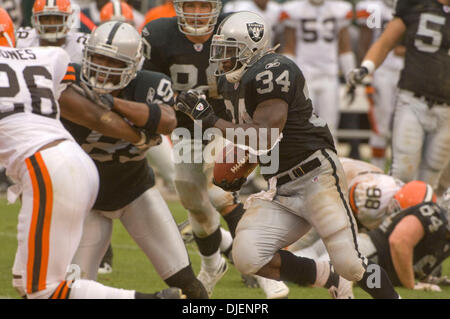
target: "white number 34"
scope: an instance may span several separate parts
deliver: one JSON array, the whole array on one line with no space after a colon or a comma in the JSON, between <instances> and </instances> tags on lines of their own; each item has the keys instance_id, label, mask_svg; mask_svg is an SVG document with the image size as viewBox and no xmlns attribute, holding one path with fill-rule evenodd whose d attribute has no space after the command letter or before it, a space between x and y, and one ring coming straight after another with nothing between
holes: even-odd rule
<instances>
[{"instance_id":1,"label":"white number 34","mask_svg":"<svg viewBox=\"0 0 450 319\"><path fill-rule=\"evenodd\" d=\"M264 94L272 92L274 88L273 78L273 74L271 70L265 70L257 75L255 79L258 81L262 81L262 83L263 87L259 88L257 88L257 93L262 94ZM276 84L280 85L281 87L281 91L284 92L288 92L289 90L290 83L289 78L289 71L285 70L275 80Z\"/></svg>"}]
</instances>

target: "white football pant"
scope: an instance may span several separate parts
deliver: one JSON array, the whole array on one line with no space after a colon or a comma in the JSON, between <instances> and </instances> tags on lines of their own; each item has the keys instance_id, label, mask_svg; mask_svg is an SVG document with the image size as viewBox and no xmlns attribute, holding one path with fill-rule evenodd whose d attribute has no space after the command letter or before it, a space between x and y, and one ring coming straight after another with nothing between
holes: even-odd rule
<instances>
[{"instance_id":1,"label":"white football pant","mask_svg":"<svg viewBox=\"0 0 450 319\"><path fill-rule=\"evenodd\" d=\"M438 183L441 173L447 166L450 156L450 106L444 104L438 105L434 105L430 108L423 98L414 97L413 93L405 90L400 90L399 93L394 116L393 137L393 152L392 175L405 182L416 180L420 180L432 185L433 189L437 188Z\"/></svg>"}]
</instances>

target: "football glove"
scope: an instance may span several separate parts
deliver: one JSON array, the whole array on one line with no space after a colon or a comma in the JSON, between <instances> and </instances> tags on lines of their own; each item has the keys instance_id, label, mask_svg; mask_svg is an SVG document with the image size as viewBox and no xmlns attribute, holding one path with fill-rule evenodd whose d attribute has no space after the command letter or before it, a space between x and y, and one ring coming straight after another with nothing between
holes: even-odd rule
<instances>
[{"instance_id":1,"label":"football glove","mask_svg":"<svg viewBox=\"0 0 450 319\"><path fill-rule=\"evenodd\" d=\"M77 84L72 84L71 86L78 94L82 95L94 103L98 105L104 109L108 111L111 111L114 105L114 99L112 95L110 94L100 94L94 91L85 84L86 83L81 82L79 87Z\"/></svg>"},{"instance_id":2,"label":"football glove","mask_svg":"<svg viewBox=\"0 0 450 319\"><path fill-rule=\"evenodd\" d=\"M213 127L219 118L215 115L214 111L211 106L207 101L205 96L194 90L188 90L180 93L177 97L175 105L175 109L182 112L187 115L193 120L202 120L202 124L204 128L208 128Z\"/></svg>"},{"instance_id":3,"label":"football glove","mask_svg":"<svg viewBox=\"0 0 450 319\"><path fill-rule=\"evenodd\" d=\"M162 143L162 139L161 135L157 134L150 135L144 130L140 130L141 137L140 141L133 145L137 148L142 151L144 151L148 149L153 146L156 146Z\"/></svg>"},{"instance_id":4,"label":"football glove","mask_svg":"<svg viewBox=\"0 0 450 319\"><path fill-rule=\"evenodd\" d=\"M353 87L357 85L357 84L361 84L363 80L369 73L368 69L367 68L362 66L363 67L356 68L350 71L347 75L346 80L347 78L347 83L350 87L353 86Z\"/></svg>"},{"instance_id":5,"label":"football glove","mask_svg":"<svg viewBox=\"0 0 450 319\"><path fill-rule=\"evenodd\" d=\"M221 183L217 182L213 177L213 183L217 186L221 188L226 191L231 192L236 192L240 190L242 186L247 180L247 178L243 177L239 178L237 178L232 181L231 183L225 180L225 179L220 182Z\"/></svg>"}]
</instances>

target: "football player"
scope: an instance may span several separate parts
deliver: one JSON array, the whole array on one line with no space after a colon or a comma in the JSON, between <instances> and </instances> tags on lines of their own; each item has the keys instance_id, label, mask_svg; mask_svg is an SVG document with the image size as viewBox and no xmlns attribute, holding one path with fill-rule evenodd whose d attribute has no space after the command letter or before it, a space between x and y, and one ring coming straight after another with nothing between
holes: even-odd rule
<instances>
[{"instance_id":1,"label":"football player","mask_svg":"<svg viewBox=\"0 0 450 319\"><path fill-rule=\"evenodd\" d=\"M42 0L35 0L32 12L32 22L33 28L26 27L18 29L16 36L17 44L17 48L24 48L38 46L58 46L64 49L69 54L72 63L81 63L82 57L82 51L88 37L86 34L72 31L71 29L73 21L73 13L70 0L56 0L52 1Z\"/></svg>"},{"instance_id":2,"label":"football player","mask_svg":"<svg viewBox=\"0 0 450 319\"><path fill-rule=\"evenodd\" d=\"M103 6L100 12L100 22L102 23L108 21L119 21L126 22L134 26L134 17L132 7L125 2L120 0L112 0Z\"/></svg>"},{"instance_id":3,"label":"football player","mask_svg":"<svg viewBox=\"0 0 450 319\"><path fill-rule=\"evenodd\" d=\"M207 88L207 94L208 98L218 111L225 112L225 107L222 99L218 96L213 66L209 64L209 53L212 36L217 22L222 20L224 16L219 16L222 4L220 0L203 0L199 1L185 0L175 0L174 5L177 16L172 18L163 18L152 21L143 28L142 35L148 46L148 54L143 69L161 72L169 76L172 80L174 90L178 92L199 87ZM237 224L244 211L242 204L238 202L238 198L236 194L226 192L212 184L212 173L213 165L204 163L202 158L191 163L175 163L175 186L183 207L188 210L189 219L202 260L202 266L198 277L203 283L211 296L214 287L227 270L227 261L221 256L219 247L222 241L228 241L228 250L231 250L231 235L220 227L220 214L224 217L233 236ZM184 114L177 112L178 127L187 128L194 139L184 139L178 141L177 147L184 146L192 150L204 148L203 142L194 138L194 122Z\"/></svg>"},{"instance_id":4,"label":"football player","mask_svg":"<svg viewBox=\"0 0 450 319\"><path fill-rule=\"evenodd\" d=\"M280 24L279 22L282 9L281 5L275 1L263 0L247 0L245 1L231 1L227 3L224 7L223 11L228 12L249 11L257 13L265 19L272 31L274 31Z\"/></svg>"},{"instance_id":5,"label":"football player","mask_svg":"<svg viewBox=\"0 0 450 319\"><path fill-rule=\"evenodd\" d=\"M371 134L369 140L369 144L372 150L371 163L379 167L384 170L386 161L385 152L390 140L391 134L391 121L394 108L397 85L403 65L404 47L400 45L395 48L373 75L373 79L371 85L367 87L369 104L369 116L371 127ZM369 0L356 3L356 7L358 22L360 26L361 34L359 43L361 55L365 54L370 46L381 34L385 26L393 17L393 0ZM375 15L379 15L380 20L372 20L371 17ZM379 21L379 26L374 23Z\"/></svg>"},{"instance_id":6,"label":"football player","mask_svg":"<svg viewBox=\"0 0 450 319\"><path fill-rule=\"evenodd\" d=\"M107 137L95 130L69 122L63 121L64 125L93 160L99 172L100 178L99 192L92 211L86 218L80 244L72 263L80 266L82 272L87 278L95 280L100 263L111 240L113 219L119 219L132 237L145 253L163 280L170 286L180 287L189 298L208 298L207 292L193 272L187 252L180 234L166 203L155 186L154 175L145 157L145 151L140 151L127 141ZM86 45L81 69L77 75L83 84L99 94L109 94L128 100L147 104L151 116L147 122L145 114L126 118L139 126L145 126L157 142L161 141L160 134L169 134L176 125L175 113L172 107L173 95L170 79L162 74L148 71L136 71L142 55L142 42L138 31L128 23L116 21L102 23L93 31ZM115 112L122 113L122 109L114 107Z\"/></svg>"},{"instance_id":7,"label":"football player","mask_svg":"<svg viewBox=\"0 0 450 319\"><path fill-rule=\"evenodd\" d=\"M376 287L367 284L371 273L367 259L359 252L356 241L357 227L347 201L347 185L342 167L338 159L332 136L325 121L314 114L303 74L292 60L282 55L274 53L271 47L271 32L262 17L250 12L240 12L228 16L220 25L212 40L210 61L218 64L217 72L219 93L223 95L226 105L231 106L232 122L219 118L206 100L191 91L183 92L177 97L176 108L194 119L201 119L204 127L213 127L220 130L226 137L226 130L241 129L255 131L260 137L259 146L249 145L251 140L246 138L245 145L250 153L259 155L270 151L274 158L269 163L260 161L261 171L269 183L269 190L248 199L246 203L247 210L238 225L232 251L235 266L241 273L258 275L277 280L288 281L302 285L314 285L328 288L334 297L341 298L344 293L343 282L339 275L350 281L357 281L363 289L375 298L399 298L385 272L380 268L380 285ZM296 241L313 226L324 241L331 258L334 269L328 263L295 256L283 248ZM237 190L245 181L245 177L231 181L214 181L226 190ZM270 127L270 133L264 144L262 137Z\"/></svg>"},{"instance_id":8,"label":"football player","mask_svg":"<svg viewBox=\"0 0 450 319\"><path fill-rule=\"evenodd\" d=\"M416 280L423 281L429 276L435 273L445 259L450 256L450 230L448 202L443 201L441 205L436 205L436 197L430 185L420 181L414 181L406 184L396 193L389 205L388 213L379 226L368 232L358 234L358 242L362 253L385 269L394 285L400 285L410 289L440 291L436 285L422 282L416 283ZM305 249L295 252L296 255L305 256L312 258L328 259L322 242L317 242L312 249Z\"/></svg>"},{"instance_id":9,"label":"football player","mask_svg":"<svg viewBox=\"0 0 450 319\"><path fill-rule=\"evenodd\" d=\"M352 11L352 4L342 1L309 0L305 1L291 1L283 5L283 14L287 17L284 21L286 27L284 36L285 42L283 52L292 58L301 67L308 84L309 91L314 104L314 111L326 121L335 139L339 121L339 83L338 79L339 63L345 75L356 66L355 56L352 50L348 28Z\"/></svg>"},{"instance_id":10,"label":"football player","mask_svg":"<svg viewBox=\"0 0 450 319\"><path fill-rule=\"evenodd\" d=\"M393 154L391 171L392 175L406 182L417 179L424 181L436 189L441 173L448 164L450 156L450 92L448 88L450 84L450 53L448 49L450 45L450 0L429 0L425 1L409 0L398 0L396 4L394 19L387 25L385 30L378 40L371 46L360 67L350 72L347 77L350 86L360 83L368 75L372 74L382 63L393 48L402 40L406 45L405 66L402 71L398 85L399 89L394 116L392 144Z\"/></svg>"},{"instance_id":11,"label":"football player","mask_svg":"<svg viewBox=\"0 0 450 319\"><path fill-rule=\"evenodd\" d=\"M98 174L93 162L64 128L59 120L60 115L111 137L122 138L144 149L146 138L142 141L141 134L116 114L103 109L77 93L72 86L67 86L73 76L73 67L69 66L69 56L63 49L55 47L18 49L13 48L15 41L13 24L5 10L0 7L0 67L3 88L0 92L0 161L15 184L8 192L8 199L13 203L20 195L22 203L18 219L18 246L13 268L14 282L28 298L76 299L81 298L181 298L181 289L173 288L154 294L144 294L133 291L108 287L94 281L77 278L73 281L65 279L82 234L83 221L93 204L98 191ZM111 104L126 106L126 101L111 99ZM146 120L152 117L147 113Z\"/></svg>"}]
</instances>

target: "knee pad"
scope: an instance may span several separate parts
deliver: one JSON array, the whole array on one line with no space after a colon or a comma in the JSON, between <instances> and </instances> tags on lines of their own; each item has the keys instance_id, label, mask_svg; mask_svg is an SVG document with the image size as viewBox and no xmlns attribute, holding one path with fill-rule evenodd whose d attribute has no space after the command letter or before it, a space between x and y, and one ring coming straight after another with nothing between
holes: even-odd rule
<instances>
[{"instance_id":1,"label":"knee pad","mask_svg":"<svg viewBox=\"0 0 450 319\"><path fill-rule=\"evenodd\" d=\"M233 242L232 255L233 261L235 266L240 273L246 275L251 275L256 273L266 264L270 261L273 255L264 257L261 253L257 248L257 246L253 245L251 239L252 235L248 232L244 231L239 233L236 237Z\"/></svg>"},{"instance_id":2,"label":"knee pad","mask_svg":"<svg viewBox=\"0 0 450 319\"><path fill-rule=\"evenodd\" d=\"M175 180L176 189L183 207L193 214L197 214L202 215L212 209L211 205L209 201L208 195L206 190L194 183L182 180Z\"/></svg>"},{"instance_id":3,"label":"knee pad","mask_svg":"<svg viewBox=\"0 0 450 319\"><path fill-rule=\"evenodd\" d=\"M351 238L345 232L348 230L341 230L341 231L327 239L325 243L332 263L337 273L349 281L360 281L365 271L364 265L365 257L363 257L356 248L355 244Z\"/></svg>"},{"instance_id":4,"label":"knee pad","mask_svg":"<svg viewBox=\"0 0 450 319\"><path fill-rule=\"evenodd\" d=\"M239 202L238 195L235 193L227 192L218 187L212 183L210 183L209 182L207 191L209 199L211 203L218 212L220 212L225 208L229 206L233 205Z\"/></svg>"}]
</instances>

